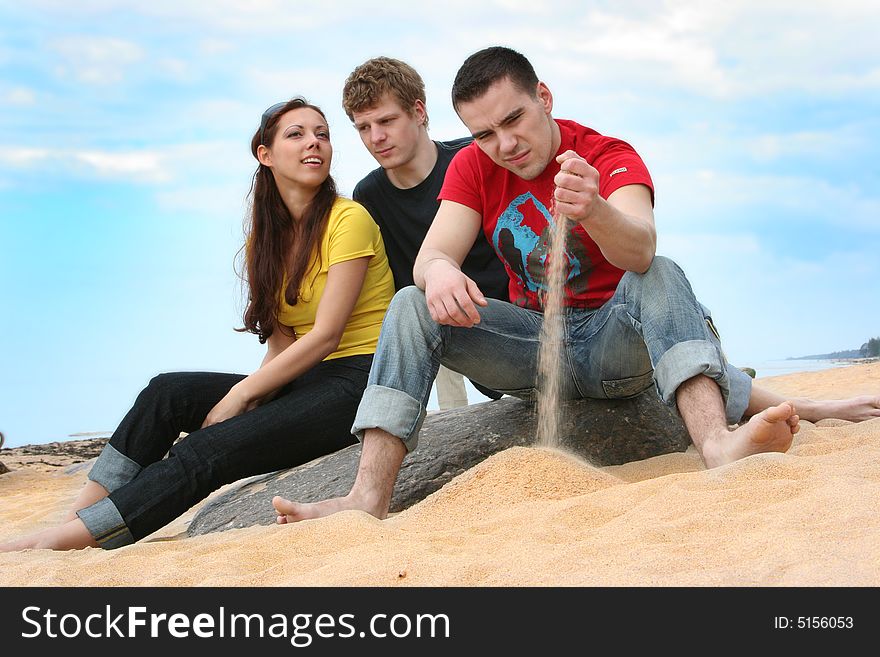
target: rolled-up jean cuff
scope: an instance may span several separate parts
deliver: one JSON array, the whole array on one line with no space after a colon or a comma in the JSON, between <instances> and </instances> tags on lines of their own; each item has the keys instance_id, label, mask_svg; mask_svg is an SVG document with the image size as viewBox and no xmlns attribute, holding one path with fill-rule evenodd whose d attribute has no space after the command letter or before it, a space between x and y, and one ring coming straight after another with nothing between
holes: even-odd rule
<instances>
[{"instance_id":1,"label":"rolled-up jean cuff","mask_svg":"<svg viewBox=\"0 0 880 657\"><path fill-rule=\"evenodd\" d=\"M737 379L736 385L732 387L727 364L722 361L718 348L713 343L703 340L694 340L677 343L665 352L656 366L654 376L659 394L665 403L677 409L676 400L676 392L681 384L698 375L702 374L714 380L720 388L728 423L734 424L740 421L747 405L750 388L744 390L742 382ZM745 391L745 401L741 399Z\"/></svg>"},{"instance_id":2,"label":"rolled-up jean cuff","mask_svg":"<svg viewBox=\"0 0 880 657\"><path fill-rule=\"evenodd\" d=\"M367 387L359 405L351 432L362 442L365 430L372 428L381 429L401 439L409 452L414 450L418 443L418 434L426 416L426 409L420 402L403 391L373 384Z\"/></svg>"},{"instance_id":3,"label":"rolled-up jean cuff","mask_svg":"<svg viewBox=\"0 0 880 657\"><path fill-rule=\"evenodd\" d=\"M728 363L727 370L729 385L729 393L727 407L728 420L730 424L739 423L742 419L746 412L751 395L753 381L751 377L740 369Z\"/></svg>"},{"instance_id":4,"label":"rolled-up jean cuff","mask_svg":"<svg viewBox=\"0 0 880 657\"><path fill-rule=\"evenodd\" d=\"M107 549L113 549L134 543L135 539L130 532L116 506L108 497L103 499L88 507L77 511L78 516L100 547Z\"/></svg>"},{"instance_id":5,"label":"rolled-up jean cuff","mask_svg":"<svg viewBox=\"0 0 880 657\"><path fill-rule=\"evenodd\" d=\"M88 478L104 487L109 493L128 483L138 475L143 468L137 463L121 453L108 443L104 448L89 472Z\"/></svg>"}]
</instances>

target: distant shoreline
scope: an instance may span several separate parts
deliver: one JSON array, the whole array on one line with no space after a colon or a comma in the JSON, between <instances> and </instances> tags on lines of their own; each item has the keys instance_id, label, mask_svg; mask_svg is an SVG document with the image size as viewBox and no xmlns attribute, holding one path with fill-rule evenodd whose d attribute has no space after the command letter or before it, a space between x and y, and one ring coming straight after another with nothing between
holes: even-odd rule
<instances>
[{"instance_id":1,"label":"distant shoreline","mask_svg":"<svg viewBox=\"0 0 880 657\"><path fill-rule=\"evenodd\" d=\"M870 363L880 361L880 357L865 357L857 355L859 352L855 350L851 351L846 351L827 354L809 356L791 357L786 358L785 360L829 360L850 362L859 363Z\"/></svg>"}]
</instances>

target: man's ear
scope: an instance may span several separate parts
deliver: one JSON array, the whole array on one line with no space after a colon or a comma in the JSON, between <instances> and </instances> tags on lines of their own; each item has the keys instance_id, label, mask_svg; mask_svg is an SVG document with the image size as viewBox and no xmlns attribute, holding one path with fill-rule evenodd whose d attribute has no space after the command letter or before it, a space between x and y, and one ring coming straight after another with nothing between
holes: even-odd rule
<instances>
[{"instance_id":1,"label":"man's ear","mask_svg":"<svg viewBox=\"0 0 880 657\"><path fill-rule=\"evenodd\" d=\"M417 99L414 104L413 109L414 113L418 120L421 125L427 125L428 117L426 107L423 101Z\"/></svg>"},{"instance_id":2,"label":"man's ear","mask_svg":"<svg viewBox=\"0 0 880 657\"><path fill-rule=\"evenodd\" d=\"M553 98L551 92L545 83L539 81L536 88L536 94L538 102L543 106L545 113L549 115L552 111L553 103Z\"/></svg>"}]
</instances>

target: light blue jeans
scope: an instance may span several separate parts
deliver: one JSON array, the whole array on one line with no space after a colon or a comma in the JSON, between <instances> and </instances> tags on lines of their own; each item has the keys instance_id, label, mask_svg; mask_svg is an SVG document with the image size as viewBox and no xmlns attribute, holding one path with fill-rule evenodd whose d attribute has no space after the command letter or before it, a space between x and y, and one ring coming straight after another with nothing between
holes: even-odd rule
<instances>
[{"instance_id":1,"label":"light blue jeans","mask_svg":"<svg viewBox=\"0 0 880 657\"><path fill-rule=\"evenodd\" d=\"M698 302L682 270L672 261L658 255L645 274L625 273L613 297L597 310L569 309L563 351L561 394L565 399L588 398L624 398L634 396L654 384L661 400L674 407L677 387L689 379L702 373L717 382L724 401L728 423L737 423L745 412L751 392L751 377L727 363L707 309ZM351 431L362 440L365 429L380 428L401 439L409 452L416 448L433 380L441 363L488 388L519 398L534 399L537 393L539 340L543 314L490 298L487 307L479 308L482 322L469 329L438 324L430 317L423 291L409 286L396 293L385 317L367 385Z\"/></svg>"}]
</instances>

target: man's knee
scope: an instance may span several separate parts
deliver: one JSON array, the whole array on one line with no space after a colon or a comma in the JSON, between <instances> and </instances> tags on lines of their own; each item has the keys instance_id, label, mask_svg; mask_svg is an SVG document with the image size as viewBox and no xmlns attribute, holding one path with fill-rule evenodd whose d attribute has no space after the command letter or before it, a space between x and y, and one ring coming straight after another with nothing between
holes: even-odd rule
<instances>
[{"instance_id":1,"label":"man's knee","mask_svg":"<svg viewBox=\"0 0 880 657\"><path fill-rule=\"evenodd\" d=\"M650 266L643 276L649 276L662 278L666 279L684 277L684 273L675 261L665 256L655 256Z\"/></svg>"},{"instance_id":2,"label":"man's knee","mask_svg":"<svg viewBox=\"0 0 880 657\"><path fill-rule=\"evenodd\" d=\"M649 290L661 295L675 295L676 290L681 289L690 290L690 285L682 269L672 260L663 256L655 256L650 267L643 274L637 274L633 272L626 272L627 286L635 287L644 291Z\"/></svg>"},{"instance_id":3,"label":"man's knee","mask_svg":"<svg viewBox=\"0 0 880 657\"><path fill-rule=\"evenodd\" d=\"M392 324L398 327L413 325L425 325L432 326L436 325L431 317L427 304L424 291L415 286L408 286L400 290L394 295L387 311L383 329L387 326Z\"/></svg>"},{"instance_id":4,"label":"man's knee","mask_svg":"<svg viewBox=\"0 0 880 657\"><path fill-rule=\"evenodd\" d=\"M403 313L408 316L414 313L420 313L427 310L427 305L424 291L415 286L408 286L399 290L393 297L388 309L389 314Z\"/></svg>"}]
</instances>

